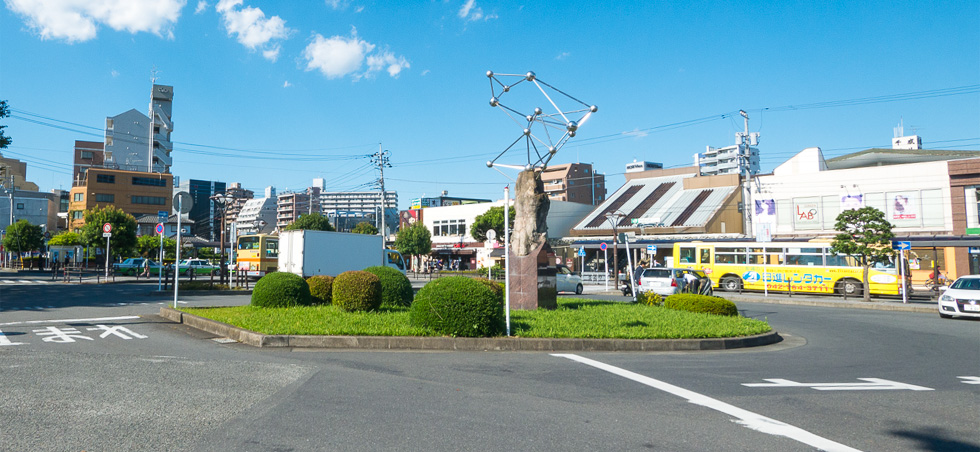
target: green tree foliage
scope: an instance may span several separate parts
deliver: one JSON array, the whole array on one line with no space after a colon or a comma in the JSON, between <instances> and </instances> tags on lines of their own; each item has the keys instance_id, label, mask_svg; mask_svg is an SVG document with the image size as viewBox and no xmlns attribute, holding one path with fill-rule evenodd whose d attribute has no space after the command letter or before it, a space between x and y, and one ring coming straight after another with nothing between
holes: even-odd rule
<instances>
[{"instance_id":1,"label":"green tree foliage","mask_svg":"<svg viewBox=\"0 0 980 452\"><path fill-rule=\"evenodd\" d=\"M378 230L375 226L368 222L364 221L359 223L353 228L352 232L354 233L370 235L378 235Z\"/></svg>"},{"instance_id":2,"label":"green tree foliage","mask_svg":"<svg viewBox=\"0 0 980 452\"><path fill-rule=\"evenodd\" d=\"M85 211L84 218L85 223L81 231L82 240L85 245L100 248L105 248L106 240L102 235L102 225L109 222L112 226L112 232L110 252L114 255L127 255L133 253L137 244L136 232L137 226L135 218L112 205L108 205L103 208L98 207Z\"/></svg>"},{"instance_id":3,"label":"green tree foliage","mask_svg":"<svg viewBox=\"0 0 980 452\"><path fill-rule=\"evenodd\" d=\"M840 233L836 236L831 244L832 251L855 257L863 267L863 275L862 280L864 301L870 301L870 292L868 283L869 273L869 268L877 262L886 262L894 253L891 247L891 240L895 237L892 231L893 225L887 221L883 212L873 207L862 207L864 208L843 211L837 216L835 228Z\"/></svg>"},{"instance_id":4,"label":"green tree foliage","mask_svg":"<svg viewBox=\"0 0 980 452\"><path fill-rule=\"evenodd\" d=\"M318 213L313 213L300 216L296 221L284 228L286 230L305 230L328 231L335 231L335 229L329 222L328 218Z\"/></svg>"},{"instance_id":5,"label":"green tree foliage","mask_svg":"<svg viewBox=\"0 0 980 452\"><path fill-rule=\"evenodd\" d=\"M5 248L11 251L19 253L32 251L41 249L44 245L43 240L43 233L41 227L22 219L7 227L5 236L3 240L3 244Z\"/></svg>"},{"instance_id":6,"label":"green tree foliage","mask_svg":"<svg viewBox=\"0 0 980 452\"><path fill-rule=\"evenodd\" d=\"M0 125L0 149L6 148L12 143L12 139L4 134L3 129L7 128L5 125ZM9 116L9 108L6 100L2 100L0 103L0 119L4 118Z\"/></svg>"},{"instance_id":7,"label":"green tree foliage","mask_svg":"<svg viewBox=\"0 0 980 452\"><path fill-rule=\"evenodd\" d=\"M48 245L51 246L77 246L82 244L82 239L79 233L68 231L64 231L50 238Z\"/></svg>"},{"instance_id":8,"label":"green tree foliage","mask_svg":"<svg viewBox=\"0 0 980 452\"><path fill-rule=\"evenodd\" d=\"M476 216L470 230L471 236L476 240L481 242L486 241L486 232L492 228L497 234L496 240L503 242L504 232L503 226L504 220L504 211L502 206L491 207L486 213ZM513 206L509 210L509 225L512 230L517 212Z\"/></svg>"},{"instance_id":9,"label":"green tree foliage","mask_svg":"<svg viewBox=\"0 0 980 452\"><path fill-rule=\"evenodd\" d=\"M399 230L394 244L395 248L404 255L409 256L414 256L427 255L431 253L432 247L431 234L422 222L415 222L412 226Z\"/></svg>"}]
</instances>

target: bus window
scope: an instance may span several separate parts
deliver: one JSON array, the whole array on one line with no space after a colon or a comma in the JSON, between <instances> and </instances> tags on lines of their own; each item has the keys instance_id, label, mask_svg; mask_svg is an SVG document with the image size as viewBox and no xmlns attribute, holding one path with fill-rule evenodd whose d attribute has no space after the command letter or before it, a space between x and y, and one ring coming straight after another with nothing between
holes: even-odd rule
<instances>
[{"instance_id":1,"label":"bus window","mask_svg":"<svg viewBox=\"0 0 980 452\"><path fill-rule=\"evenodd\" d=\"M240 237L239 240L238 249L243 250L252 250L258 248L258 244L260 240L260 237Z\"/></svg>"},{"instance_id":2,"label":"bus window","mask_svg":"<svg viewBox=\"0 0 980 452\"><path fill-rule=\"evenodd\" d=\"M680 251L679 262L682 263L695 263L695 248L691 247L681 247L679 251Z\"/></svg>"},{"instance_id":3,"label":"bus window","mask_svg":"<svg viewBox=\"0 0 980 452\"><path fill-rule=\"evenodd\" d=\"M401 257L399 253L392 252L388 252L388 264L394 264L399 270L404 270L404 265Z\"/></svg>"},{"instance_id":4,"label":"bus window","mask_svg":"<svg viewBox=\"0 0 980 452\"><path fill-rule=\"evenodd\" d=\"M746 248L718 247L717 246L715 259L717 263L726 263L745 264L747 263L746 252Z\"/></svg>"},{"instance_id":5,"label":"bus window","mask_svg":"<svg viewBox=\"0 0 980 452\"><path fill-rule=\"evenodd\" d=\"M267 239L266 244L266 257L278 257L278 240L272 239Z\"/></svg>"},{"instance_id":6,"label":"bus window","mask_svg":"<svg viewBox=\"0 0 980 452\"><path fill-rule=\"evenodd\" d=\"M710 258L711 250L710 248L701 248L700 251L700 261L698 261L702 264L710 264L711 262Z\"/></svg>"},{"instance_id":7,"label":"bus window","mask_svg":"<svg viewBox=\"0 0 980 452\"><path fill-rule=\"evenodd\" d=\"M826 257L827 264L828 266L847 267L855 267L859 265L856 260L853 256L828 254Z\"/></svg>"}]
</instances>

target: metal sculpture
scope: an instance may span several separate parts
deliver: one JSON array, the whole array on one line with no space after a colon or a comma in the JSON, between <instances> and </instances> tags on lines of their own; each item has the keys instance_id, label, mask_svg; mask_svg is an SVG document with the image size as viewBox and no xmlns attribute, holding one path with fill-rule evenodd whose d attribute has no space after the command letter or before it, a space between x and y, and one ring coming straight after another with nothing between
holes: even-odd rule
<instances>
[{"instance_id":1,"label":"metal sculpture","mask_svg":"<svg viewBox=\"0 0 980 452\"><path fill-rule=\"evenodd\" d=\"M573 97L538 78L535 73L530 71L525 74L496 74L492 71L486 71L490 82L492 96L489 103L491 107L500 108L522 128L522 134L496 157L486 163L489 168L496 166L524 170L543 169L559 150L597 110L596 105L590 105ZM556 111L548 114L541 107L535 107L530 114L521 112L504 104L501 99L508 93L525 82L535 85ZM525 165L511 165L496 162L523 139L526 145L527 161ZM545 88L566 99L583 106L579 109L563 111ZM556 140L552 140L552 133L550 129L561 131L561 136ZM511 80L514 83L504 83Z\"/></svg>"}]
</instances>

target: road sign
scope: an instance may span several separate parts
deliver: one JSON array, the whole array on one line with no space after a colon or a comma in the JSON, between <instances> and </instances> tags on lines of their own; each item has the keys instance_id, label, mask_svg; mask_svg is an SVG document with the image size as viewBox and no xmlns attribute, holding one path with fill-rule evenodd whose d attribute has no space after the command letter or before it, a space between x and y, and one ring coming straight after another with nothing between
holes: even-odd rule
<instances>
[{"instance_id":1,"label":"road sign","mask_svg":"<svg viewBox=\"0 0 980 452\"><path fill-rule=\"evenodd\" d=\"M648 255L649 254L653 255L657 253L657 246L655 245L648 245L647 248Z\"/></svg>"},{"instance_id":2,"label":"road sign","mask_svg":"<svg viewBox=\"0 0 980 452\"><path fill-rule=\"evenodd\" d=\"M193 206L193 199L188 192L182 191L175 194L173 198L173 204L175 208L179 206L180 212L181 214L185 214L190 212Z\"/></svg>"},{"instance_id":3,"label":"road sign","mask_svg":"<svg viewBox=\"0 0 980 452\"><path fill-rule=\"evenodd\" d=\"M600 243L600 250L605 251L606 251L608 247L606 243L605 242L601 242L603 243Z\"/></svg>"},{"instance_id":4,"label":"road sign","mask_svg":"<svg viewBox=\"0 0 980 452\"><path fill-rule=\"evenodd\" d=\"M911 248L911 242L909 241L893 241L892 244L892 248L896 250L910 250Z\"/></svg>"},{"instance_id":5,"label":"road sign","mask_svg":"<svg viewBox=\"0 0 980 452\"><path fill-rule=\"evenodd\" d=\"M492 242L496 239L496 234L495 230L491 229L488 229L485 234L487 239Z\"/></svg>"},{"instance_id":6,"label":"road sign","mask_svg":"<svg viewBox=\"0 0 980 452\"><path fill-rule=\"evenodd\" d=\"M160 210L159 212L158 210L158 222L160 223L164 223L168 221L169 215L167 211Z\"/></svg>"},{"instance_id":7,"label":"road sign","mask_svg":"<svg viewBox=\"0 0 980 452\"><path fill-rule=\"evenodd\" d=\"M556 257L556 264L560 265L561 263L562 265L562 258L560 257Z\"/></svg>"},{"instance_id":8,"label":"road sign","mask_svg":"<svg viewBox=\"0 0 980 452\"><path fill-rule=\"evenodd\" d=\"M585 256L586 254L583 246L578 250L577 255L580 256Z\"/></svg>"},{"instance_id":9,"label":"road sign","mask_svg":"<svg viewBox=\"0 0 980 452\"><path fill-rule=\"evenodd\" d=\"M155 229L157 234L162 234L164 231L164 227L163 223L158 223Z\"/></svg>"},{"instance_id":10,"label":"road sign","mask_svg":"<svg viewBox=\"0 0 980 452\"><path fill-rule=\"evenodd\" d=\"M103 232L106 233L111 233L112 229L112 225L109 223L105 223L102 228Z\"/></svg>"},{"instance_id":11,"label":"road sign","mask_svg":"<svg viewBox=\"0 0 980 452\"><path fill-rule=\"evenodd\" d=\"M103 238L104 237L108 238L111 237L112 233L110 232L104 232L103 234Z\"/></svg>"}]
</instances>

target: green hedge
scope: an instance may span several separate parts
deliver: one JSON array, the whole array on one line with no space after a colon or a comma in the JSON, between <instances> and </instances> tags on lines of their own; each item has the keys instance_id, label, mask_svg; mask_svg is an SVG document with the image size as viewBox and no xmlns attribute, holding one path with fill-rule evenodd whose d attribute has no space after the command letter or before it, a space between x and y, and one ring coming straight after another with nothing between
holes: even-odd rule
<instances>
[{"instance_id":1,"label":"green hedge","mask_svg":"<svg viewBox=\"0 0 980 452\"><path fill-rule=\"evenodd\" d=\"M663 305L664 301L663 297L661 295L651 291L647 291L643 292L639 292L637 298L637 302L644 305L651 306L659 306Z\"/></svg>"},{"instance_id":2,"label":"green hedge","mask_svg":"<svg viewBox=\"0 0 980 452\"><path fill-rule=\"evenodd\" d=\"M665 308L701 313L705 313L729 316L738 316L737 306L730 301L720 297L695 294L674 294L666 298L663 305Z\"/></svg>"},{"instance_id":3,"label":"green hedge","mask_svg":"<svg viewBox=\"0 0 980 452\"><path fill-rule=\"evenodd\" d=\"M316 305L321 304L332 305L332 286L334 279L332 276L322 275L315 275L310 277L306 280L309 287L312 299L312 304Z\"/></svg>"},{"instance_id":4,"label":"green hedge","mask_svg":"<svg viewBox=\"0 0 980 452\"><path fill-rule=\"evenodd\" d=\"M417 294L410 310L410 321L413 326L430 328L439 333L452 336L475 337L487 337L501 334L504 330L503 291L499 284L482 278L475 279L462 276L452 276L438 279L426 284Z\"/></svg>"},{"instance_id":5,"label":"green hedge","mask_svg":"<svg viewBox=\"0 0 980 452\"><path fill-rule=\"evenodd\" d=\"M363 270L379 277L381 284L382 306L388 306L392 307L401 306L408 306L412 303L413 295L414 295L410 280L401 272L393 268L385 266L372 266Z\"/></svg>"},{"instance_id":6,"label":"green hedge","mask_svg":"<svg viewBox=\"0 0 980 452\"><path fill-rule=\"evenodd\" d=\"M262 307L285 307L311 304L311 297L309 287L304 279L298 275L286 272L274 272L264 276L257 281L252 292L251 305Z\"/></svg>"},{"instance_id":7,"label":"green hedge","mask_svg":"<svg viewBox=\"0 0 980 452\"><path fill-rule=\"evenodd\" d=\"M359 311L371 311L376 310L380 307L382 299L382 288L380 278L374 274L364 271L347 271L337 276L334 280L332 286L332 304L348 312Z\"/></svg>"}]
</instances>

